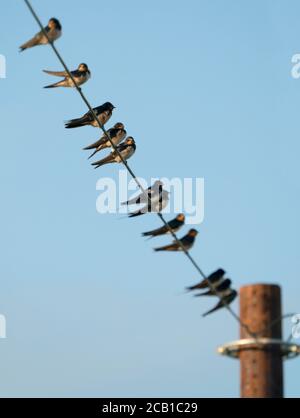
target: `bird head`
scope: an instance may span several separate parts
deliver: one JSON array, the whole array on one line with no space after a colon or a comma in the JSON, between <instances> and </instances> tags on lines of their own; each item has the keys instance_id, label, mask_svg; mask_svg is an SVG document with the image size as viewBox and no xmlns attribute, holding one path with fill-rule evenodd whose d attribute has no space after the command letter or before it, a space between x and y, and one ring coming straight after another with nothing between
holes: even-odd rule
<instances>
[{"instance_id":1,"label":"bird head","mask_svg":"<svg viewBox=\"0 0 300 418\"><path fill-rule=\"evenodd\" d=\"M102 105L105 110L113 111L111 110L115 109L115 107L112 103L108 102L106 102Z\"/></svg>"},{"instance_id":2,"label":"bird head","mask_svg":"<svg viewBox=\"0 0 300 418\"><path fill-rule=\"evenodd\" d=\"M133 136L132 138L131 136L127 138L125 142L127 145L134 145L135 143L134 138L133 140Z\"/></svg>"},{"instance_id":3,"label":"bird head","mask_svg":"<svg viewBox=\"0 0 300 418\"><path fill-rule=\"evenodd\" d=\"M119 122L115 124L114 127L116 129L124 129L124 124Z\"/></svg>"},{"instance_id":4,"label":"bird head","mask_svg":"<svg viewBox=\"0 0 300 418\"><path fill-rule=\"evenodd\" d=\"M56 29L61 30L62 28L60 23L58 19L54 18L51 18L48 23L49 28L54 29Z\"/></svg>"},{"instance_id":5,"label":"bird head","mask_svg":"<svg viewBox=\"0 0 300 418\"><path fill-rule=\"evenodd\" d=\"M83 63L81 63L80 65L79 63L78 70L80 71L84 71L84 72L88 71L88 68L87 64Z\"/></svg>"},{"instance_id":6,"label":"bird head","mask_svg":"<svg viewBox=\"0 0 300 418\"><path fill-rule=\"evenodd\" d=\"M235 289L231 289L230 295L233 301L238 295L238 293Z\"/></svg>"},{"instance_id":7,"label":"bird head","mask_svg":"<svg viewBox=\"0 0 300 418\"><path fill-rule=\"evenodd\" d=\"M229 287L230 287L232 283L231 279L227 278L222 282L224 283Z\"/></svg>"},{"instance_id":8,"label":"bird head","mask_svg":"<svg viewBox=\"0 0 300 418\"><path fill-rule=\"evenodd\" d=\"M155 181L155 182L152 187L154 189L162 188L163 186L163 182L159 180Z\"/></svg>"},{"instance_id":9,"label":"bird head","mask_svg":"<svg viewBox=\"0 0 300 418\"><path fill-rule=\"evenodd\" d=\"M198 233L198 231L194 229L191 229L188 234L188 235L192 237L196 237Z\"/></svg>"},{"instance_id":10,"label":"bird head","mask_svg":"<svg viewBox=\"0 0 300 418\"><path fill-rule=\"evenodd\" d=\"M181 222L184 222L185 220L185 215L181 213L182 214L177 215L176 219Z\"/></svg>"}]
</instances>

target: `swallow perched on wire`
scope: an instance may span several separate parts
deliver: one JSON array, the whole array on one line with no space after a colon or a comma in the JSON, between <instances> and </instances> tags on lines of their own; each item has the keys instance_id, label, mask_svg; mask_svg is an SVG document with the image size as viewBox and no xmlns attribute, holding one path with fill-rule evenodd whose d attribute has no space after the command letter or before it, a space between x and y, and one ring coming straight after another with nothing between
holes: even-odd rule
<instances>
[{"instance_id":1,"label":"swallow perched on wire","mask_svg":"<svg viewBox=\"0 0 300 418\"><path fill-rule=\"evenodd\" d=\"M217 304L214 308L208 311L202 315L204 317L220 309L229 305L234 301L238 294L236 290L232 289L230 289L230 290Z\"/></svg>"},{"instance_id":2,"label":"swallow perched on wire","mask_svg":"<svg viewBox=\"0 0 300 418\"><path fill-rule=\"evenodd\" d=\"M202 289L210 287L209 284L210 283L216 285L222 281L224 276L226 272L222 269L219 269L209 275L208 277L195 285L185 288L189 291L190 291L198 289Z\"/></svg>"},{"instance_id":3,"label":"swallow perched on wire","mask_svg":"<svg viewBox=\"0 0 300 418\"><path fill-rule=\"evenodd\" d=\"M60 77L64 77L64 79L59 81L56 83L49 85L45 86L44 88L67 87L75 87L75 85L72 80L67 71L56 71L42 70L46 73L51 75ZM79 86L85 83L91 77L91 73L86 63L81 63L76 70L70 72L77 85Z\"/></svg>"},{"instance_id":4,"label":"swallow perched on wire","mask_svg":"<svg viewBox=\"0 0 300 418\"><path fill-rule=\"evenodd\" d=\"M151 203L147 205L146 205L141 209L136 211L129 214L129 218L137 217L143 215L147 213L159 213L168 205L169 199L169 192L165 190L163 190L160 194L156 196L151 198Z\"/></svg>"},{"instance_id":5,"label":"swallow perched on wire","mask_svg":"<svg viewBox=\"0 0 300 418\"><path fill-rule=\"evenodd\" d=\"M122 158L126 161L134 154L136 149L136 145L134 140L133 137L127 137L127 139L117 147L118 152L121 154ZM121 163L122 161L119 155L116 151L112 151L108 156L96 162L92 163L95 169L106 164L115 163Z\"/></svg>"},{"instance_id":6,"label":"swallow perched on wire","mask_svg":"<svg viewBox=\"0 0 300 418\"><path fill-rule=\"evenodd\" d=\"M69 129L72 128L82 127L83 126L90 125L94 127L99 127L99 126L93 115L91 111L86 112L81 118L73 119L69 121L65 124L65 128ZM109 102L107 102L102 105L95 108L93 108L93 110L98 118L101 125L103 126L110 118L112 114L112 110L116 108Z\"/></svg>"},{"instance_id":7,"label":"swallow perched on wire","mask_svg":"<svg viewBox=\"0 0 300 418\"><path fill-rule=\"evenodd\" d=\"M58 19L54 18L51 18L48 23L48 24L44 29L48 36L48 37L52 43L53 42L59 38L61 36L62 32L62 27ZM43 31L40 31L31 39L27 42L20 46L20 52L24 51L25 49L40 45L44 45L49 43L49 42Z\"/></svg>"},{"instance_id":8,"label":"swallow perched on wire","mask_svg":"<svg viewBox=\"0 0 300 418\"><path fill-rule=\"evenodd\" d=\"M196 294L194 295L195 297L204 296L225 296L231 291L230 287L232 282L231 281L230 279L226 279L221 282L221 283L214 286L215 291L214 291L211 289L203 293Z\"/></svg>"},{"instance_id":9,"label":"swallow perched on wire","mask_svg":"<svg viewBox=\"0 0 300 418\"><path fill-rule=\"evenodd\" d=\"M107 135L108 133L109 137L114 145L117 146L125 139L127 133L124 127L123 123L116 123L113 127L107 130ZM89 159L95 155L98 152L103 149L111 147L111 144L106 135L104 134L98 141L82 149L85 150L90 150L94 149L95 151L87 158Z\"/></svg>"},{"instance_id":10,"label":"swallow perched on wire","mask_svg":"<svg viewBox=\"0 0 300 418\"><path fill-rule=\"evenodd\" d=\"M140 216L147 213L160 213L168 205L169 199L169 192L163 189L163 183L160 181L156 181L153 186L150 186L145 192L123 204L128 205L135 204L139 204L146 203L143 207L135 212L129 213L129 217L131 218L135 217Z\"/></svg>"},{"instance_id":11,"label":"swallow perched on wire","mask_svg":"<svg viewBox=\"0 0 300 418\"><path fill-rule=\"evenodd\" d=\"M187 251L191 249L194 244L198 231L194 229L191 229L183 238L179 240L185 249ZM183 251L182 248L178 242L174 240L172 244L168 245L162 247L154 248L154 251L158 252L159 251Z\"/></svg>"},{"instance_id":12,"label":"swallow perched on wire","mask_svg":"<svg viewBox=\"0 0 300 418\"><path fill-rule=\"evenodd\" d=\"M139 195L125 202L123 202L120 204L129 206L130 205L136 205L140 204L147 203L155 196L157 195L157 196L162 192L163 188L163 184L162 182L158 180L153 185L149 187L145 190L145 193L143 192Z\"/></svg>"},{"instance_id":13,"label":"swallow perched on wire","mask_svg":"<svg viewBox=\"0 0 300 418\"><path fill-rule=\"evenodd\" d=\"M176 232L184 225L185 221L185 215L180 213L177 217L167 223L168 227L165 225L159 228L155 229L154 230L142 233L142 236L151 238L163 235L170 233L170 229L174 232Z\"/></svg>"}]
</instances>

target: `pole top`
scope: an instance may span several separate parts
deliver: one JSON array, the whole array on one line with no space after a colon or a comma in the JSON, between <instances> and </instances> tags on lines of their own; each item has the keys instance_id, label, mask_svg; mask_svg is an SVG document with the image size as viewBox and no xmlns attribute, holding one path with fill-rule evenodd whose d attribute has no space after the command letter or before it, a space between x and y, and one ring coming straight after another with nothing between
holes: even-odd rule
<instances>
[{"instance_id":1,"label":"pole top","mask_svg":"<svg viewBox=\"0 0 300 418\"><path fill-rule=\"evenodd\" d=\"M279 290L281 290L281 286L279 284L269 283L252 283L240 287L240 291L244 291L257 288L276 288Z\"/></svg>"}]
</instances>

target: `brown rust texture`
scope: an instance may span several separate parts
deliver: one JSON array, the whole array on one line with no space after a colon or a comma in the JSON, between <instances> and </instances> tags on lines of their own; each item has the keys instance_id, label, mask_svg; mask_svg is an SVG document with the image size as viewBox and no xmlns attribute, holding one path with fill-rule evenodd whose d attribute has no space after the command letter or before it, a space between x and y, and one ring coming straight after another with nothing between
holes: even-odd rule
<instances>
[{"instance_id":1,"label":"brown rust texture","mask_svg":"<svg viewBox=\"0 0 300 418\"><path fill-rule=\"evenodd\" d=\"M283 397L283 363L279 347L274 346L270 347L262 347L243 349L240 354L241 392L241 397L246 398L279 398ZM278 339L282 338L281 320L270 329L270 324L275 320L281 317L281 290L279 286L267 284L256 284L254 285L245 286L240 289L240 316L243 323L247 325L252 332L256 332L264 331L259 337L264 337ZM245 329L241 327L241 338L250 338Z\"/></svg>"}]
</instances>

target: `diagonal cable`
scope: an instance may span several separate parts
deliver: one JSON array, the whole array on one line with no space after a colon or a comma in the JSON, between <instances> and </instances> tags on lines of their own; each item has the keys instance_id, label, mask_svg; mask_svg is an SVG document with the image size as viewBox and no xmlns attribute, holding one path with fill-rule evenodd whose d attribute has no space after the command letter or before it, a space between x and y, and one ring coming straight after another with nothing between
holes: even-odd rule
<instances>
[{"instance_id":1,"label":"diagonal cable","mask_svg":"<svg viewBox=\"0 0 300 418\"><path fill-rule=\"evenodd\" d=\"M73 83L78 92L102 131L110 143L112 148L116 153L127 170L143 194L147 193L135 174L112 141L107 131L98 118L95 112L82 90L77 84L72 74L61 55L49 37L40 19L36 13L29 0L24 0L24 1L32 15L36 21L42 32L48 41L55 54ZM252 332L247 325L242 322L239 316L235 313L231 307L223 298L222 294L216 290L216 284L212 284L189 252L178 238L176 234L168 224L163 215L158 212L157 214L165 226L166 226L176 242L195 268L202 277L202 278L207 280L210 288L214 293L222 302L224 306L236 320L245 330L251 337L256 338L256 334ZM149 197L147 201L151 201Z\"/></svg>"}]
</instances>

